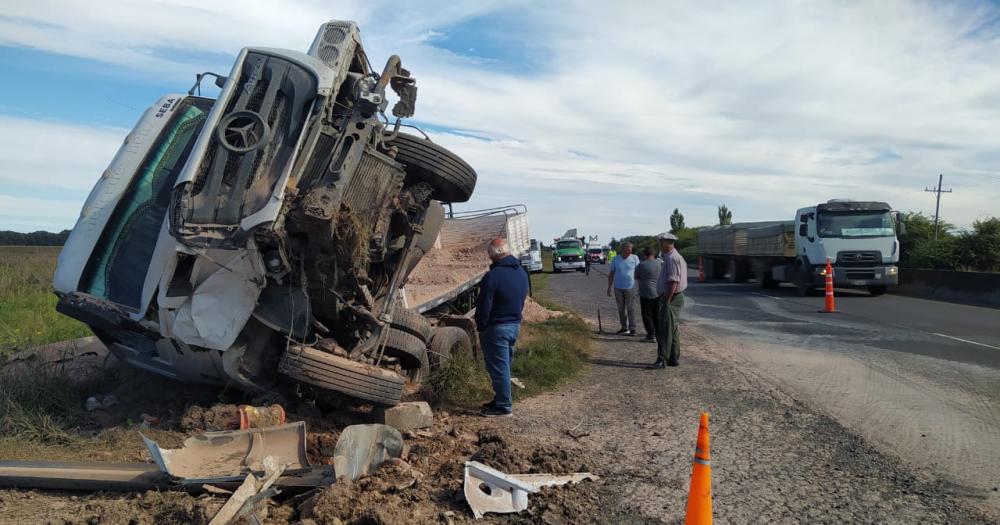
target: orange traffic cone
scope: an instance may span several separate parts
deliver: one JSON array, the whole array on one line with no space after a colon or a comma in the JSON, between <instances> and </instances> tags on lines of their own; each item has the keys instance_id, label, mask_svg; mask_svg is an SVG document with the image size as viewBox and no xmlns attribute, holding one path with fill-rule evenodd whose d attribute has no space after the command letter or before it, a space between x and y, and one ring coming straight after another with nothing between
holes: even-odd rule
<instances>
[{"instance_id":1,"label":"orange traffic cone","mask_svg":"<svg viewBox=\"0 0 1000 525\"><path fill-rule=\"evenodd\" d=\"M833 269L829 258L828 256L825 271L825 302L824 309L819 312L823 313L836 313L833 283Z\"/></svg>"},{"instance_id":2,"label":"orange traffic cone","mask_svg":"<svg viewBox=\"0 0 1000 525\"><path fill-rule=\"evenodd\" d=\"M705 282L705 276L703 264L703 260L701 256L699 256L698 259L698 282Z\"/></svg>"},{"instance_id":3,"label":"orange traffic cone","mask_svg":"<svg viewBox=\"0 0 1000 525\"><path fill-rule=\"evenodd\" d=\"M700 422L693 464L686 515L685 525L711 525L712 519L711 473L710 460L710 442L708 426L708 413L702 412L700 418Z\"/></svg>"}]
</instances>

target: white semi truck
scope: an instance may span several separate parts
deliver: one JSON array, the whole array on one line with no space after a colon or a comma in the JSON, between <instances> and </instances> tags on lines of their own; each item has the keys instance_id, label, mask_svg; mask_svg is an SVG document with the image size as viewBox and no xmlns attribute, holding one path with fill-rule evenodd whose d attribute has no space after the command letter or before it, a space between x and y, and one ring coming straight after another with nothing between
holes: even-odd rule
<instances>
[{"instance_id":1,"label":"white semi truck","mask_svg":"<svg viewBox=\"0 0 1000 525\"><path fill-rule=\"evenodd\" d=\"M827 259L831 261L835 286L866 288L873 296L885 293L887 287L898 284L898 266L900 246L896 235L904 230L898 214L886 202L839 200L831 200L825 203L798 209L793 221L781 221L746 223L709 228L699 231L698 248L707 278L726 278L731 282L744 282L754 277L760 287L775 287L781 282L794 283L801 295L808 295L824 285Z\"/></svg>"}]
</instances>

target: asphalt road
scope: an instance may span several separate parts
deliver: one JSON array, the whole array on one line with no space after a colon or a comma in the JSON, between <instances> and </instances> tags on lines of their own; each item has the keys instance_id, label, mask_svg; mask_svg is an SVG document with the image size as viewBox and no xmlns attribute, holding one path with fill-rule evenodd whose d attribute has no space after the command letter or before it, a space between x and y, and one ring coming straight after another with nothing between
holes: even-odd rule
<instances>
[{"instance_id":1,"label":"asphalt road","mask_svg":"<svg viewBox=\"0 0 1000 525\"><path fill-rule=\"evenodd\" d=\"M687 295L694 298L695 312L699 317L740 322L764 323L774 330L804 335L833 336L841 334L854 340L861 334L865 334L864 344L893 351L920 354L942 359L1000 369L1000 310L888 294L876 297L865 292L843 289L835 290L837 314L818 314L824 304L824 297L799 297L792 286L775 289L760 289L754 284L692 283Z\"/></svg>"},{"instance_id":2,"label":"asphalt road","mask_svg":"<svg viewBox=\"0 0 1000 525\"><path fill-rule=\"evenodd\" d=\"M824 297L799 297L793 288L759 289L755 284L703 283L690 282L682 323L709 335L723 352L749 372L765 378L797 399L821 411L864 437L881 451L896 456L915 469L952 485L955 491L980 502L996 516L1000 516L1000 406L1000 310L891 295L873 297L864 292L836 290L837 314L821 313ZM590 278L606 279L606 267L596 266ZM607 328L618 329L612 311L605 314Z\"/></svg>"}]
</instances>

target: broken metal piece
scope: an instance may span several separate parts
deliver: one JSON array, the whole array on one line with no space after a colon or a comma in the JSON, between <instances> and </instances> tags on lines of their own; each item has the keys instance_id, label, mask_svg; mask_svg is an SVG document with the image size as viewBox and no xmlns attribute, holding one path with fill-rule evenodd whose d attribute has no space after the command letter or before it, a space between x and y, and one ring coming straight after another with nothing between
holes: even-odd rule
<instances>
[{"instance_id":1,"label":"broken metal piece","mask_svg":"<svg viewBox=\"0 0 1000 525\"><path fill-rule=\"evenodd\" d=\"M240 518L250 516L252 523L259 523L259 519L252 515L258 503L281 492L276 488L271 488L288 465L278 463L275 457L269 456L262 461L265 475L263 479L258 480L252 473L247 475L245 480L213 518L208 525L226 525L237 522Z\"/></svg>"},{"instance_id":2,"label":"broken metal piece","mask_svg":"<svg viewBox=\"0 0 1000 525\"><path fill-rule=\"evenodd\" d=\"M394 428L382 424L350 425L340 435L334 449L334 470L338 478L344 476L353 481L372 472L381 464L391 459L402 457L403 439L399 431Z\"/></svg>"},{"instance_id":3,"label":"broken metal piece","mask_svg":"<svg viewBox=\"0 0 1000 525\"><path fill-rule=\"evenodd\" d=\"M153 459L162 471L184 484L200 484L243 479L249 472L265 472L263 460L272 455L279 464L287 465L287 470L293 472L306 470L310 467L306 454L305 425L302 421L279 426L235 431L209 432L188 438L180 449L163 449L146 436L142 436Z\"/></svg>"},{"instance_id":4,"label":"broken metal piece","mask_svg":"<svg viewBox=\"0 0 1000 525\"><path fill-rule=\"evenodd\" d=\"M588 473L577 473L566 475L534 474L507 474L475 461L465 462L464 484L464 495L476 519L482 518L485 513L512 513L526 510L528 506L528 494L538 492L541 487L558 486L585 480L598 480L598 476Z\"/></svg>"}]
</instances>

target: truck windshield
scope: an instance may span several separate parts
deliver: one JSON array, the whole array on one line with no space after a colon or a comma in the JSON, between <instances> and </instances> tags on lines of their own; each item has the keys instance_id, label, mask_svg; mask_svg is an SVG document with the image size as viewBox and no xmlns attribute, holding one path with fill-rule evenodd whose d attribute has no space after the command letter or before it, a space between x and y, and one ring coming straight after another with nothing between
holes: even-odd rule
<instances>
[{"instance_id":1,"label":"truck windshield","mask_svg":"<svg viewBox=\"0 0 1000 525\"><path fill-rule=\"evenodd\" d=\"M817 221L818 232L820 237L886 237L895 235L894 226L890 212L856 212L834 213L827 212L819 214Z\"/></svg>"},{"instance_id":2,"label":"truck windshield","mask_svg":"<svg viewBox=\"0 0 1000 525\"><path fill-rule=\"evenodd\" d=\"M564 249L573 249L580 248L580 243L577 241L559 241L557 244L557 249L561 250Z\"/></svg>"},{"instance_id":3,"label":"truck windshield","mask_svg":"<svg viewBox=\"0 0 1000 525\"><path fill-rule=\"evenodd\" d=\"M603 253L603 251L599 248L590 248L592 249L588 249L588 253L593 254L597 254L599 255Z\"/></svg>"}]
</instances>

